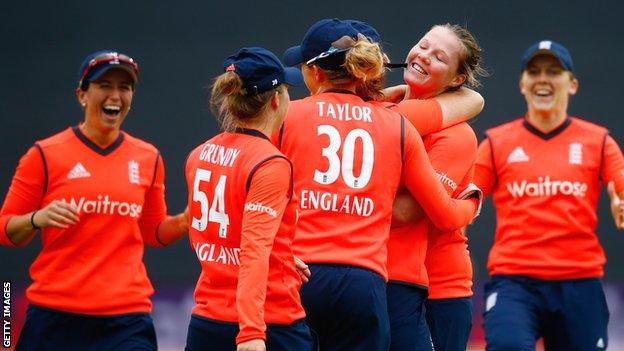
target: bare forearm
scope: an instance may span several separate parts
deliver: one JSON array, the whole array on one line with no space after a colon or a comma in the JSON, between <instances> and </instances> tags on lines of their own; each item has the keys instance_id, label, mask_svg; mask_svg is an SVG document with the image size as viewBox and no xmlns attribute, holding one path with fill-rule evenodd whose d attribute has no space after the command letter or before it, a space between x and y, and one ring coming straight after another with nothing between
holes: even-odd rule
<instances>
[{"instance_id":1,"label":"bare forearm","mask_svg":"<svg viewBox=\"0 0 624 351\"><path fill-rule=\"evenodd\" d=\"M463 87L456 91L444 93L436 97L441 106L443 118L442 128L446 128L471 119L481 112L484 106L484 98L477 92L468 88Z\"/></svg>"},{"instance_id":2,"label":"bare forearm","mask_svg":"<svg viewBox=\"0 0 624 351\"><path fill-rule=\"evenodd\" d=\"M416 200L410 195L408 191L402 188L398 191L393 204L393 213L391 227L401 227L417 221L425 217L424 212Z\"/></svg>"},{"instance_id":3,"label":"bare forearm","mask_svg":"<svg viewBox=\"0 0 624 351\"><path fill-rule=\"evenodd\" d=\"M15 245L20 246L25 244L30 241L35 234L35 228L31 223L31 217L34 212L29 213L15 216L10 219L7 224L7 235L9 238Z\"/></svg>"},{"instance_id":4,"label":"bare forearm","mask_svg":"<svg viewBox=\"0 0 624 351\"><path fill-rule=\"evenodd\" d=\"M160 242L165 245L169 245L176 241L188 233L188 218L186 211L173 216L168 216L162 221L158 227L158 232L157 234Z\"/></svg>"}]
</instances>

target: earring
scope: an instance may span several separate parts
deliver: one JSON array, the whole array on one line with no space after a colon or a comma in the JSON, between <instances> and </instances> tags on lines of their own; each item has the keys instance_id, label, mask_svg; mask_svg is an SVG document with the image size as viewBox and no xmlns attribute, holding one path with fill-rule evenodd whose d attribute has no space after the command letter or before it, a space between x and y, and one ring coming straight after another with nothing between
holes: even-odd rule
<instances>
[{"instance_id":1,"label":"earring","mask_svg":"<svg viewBox=\"0 0 624 351\"><path fill-rule=\"evenodd\" d=\"M86 103L82 103L82 105L81 103L82 107L86 107Z\"/></svg>"}]
</instances>

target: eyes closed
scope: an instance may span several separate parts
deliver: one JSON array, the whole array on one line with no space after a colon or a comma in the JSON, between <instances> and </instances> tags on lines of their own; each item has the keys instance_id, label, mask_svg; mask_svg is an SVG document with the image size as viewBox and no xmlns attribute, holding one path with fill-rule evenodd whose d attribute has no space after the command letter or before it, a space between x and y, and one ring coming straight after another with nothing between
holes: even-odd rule
<instances>
[{"instance_id":1,"label":"eyes closed","mask_svg":"<svg viewBox=\"0 0 624 351\"><path fill-rule=\"evenodd\" d=\"M448 62L448 58L442 49L435 49L434 48L432 57L436 59L438 61L443 63L447 63ZM418 47L423 50L426 51L430 46L427 40L420 40L422 41L418 43Z\"/></svg>"}]
</instances>

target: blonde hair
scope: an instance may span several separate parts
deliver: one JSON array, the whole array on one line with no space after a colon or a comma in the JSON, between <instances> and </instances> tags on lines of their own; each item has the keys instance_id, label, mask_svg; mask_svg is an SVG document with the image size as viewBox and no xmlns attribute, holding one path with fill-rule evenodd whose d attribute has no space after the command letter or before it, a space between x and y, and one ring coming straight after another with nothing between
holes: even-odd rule
<instances>
[{"instance_id":1,"label":"blonde hair","mask_svg":"<svg viewBox=\"0 0 624 351\"><path fill-rule=\"evenodd\" d=\"M378 43L372 43L365 39L359 38L359 40L346 52L344 62L338 69L334 70L322 69L326 74L331 82L338 85L352 82L354 79L358 81L356 92L358 96L365 98L375 98L381 95L381 91L384 85L385 71L384 65L388 60L387 56L383 53Z\"/></svg>"},{"instance_id":2,"label":"blonde hair","mask_svg":"<svg viewBox=\"0 0 624 351\"><path fill-rule=\"evenodd\" d=\"M461 54L458 60L458 74L466 74L466 84L473 88L477 88L481 86L481 82L479 81L479 77L486 77L490 74L481 65L481 59L482 49L473 35L468 29L456 24L445 23L447 24L435 25L431 28L439 27L448 29L457 37L462 44Z\"/></svg>"},{"instance_id":3,"label":"blonde hair","mask_svg":"<svg viewBox=\"0 0 624 351\"><path fill-rule=\"evenodd\" d=\"M270 100L275 91L279 89L284 89L282 84L268 91L250 96L244 88L243 82L239 76L234 71L228 71L215 78L211 88L210 107L218 122L222 130L231 132L242 125L245 122L260 116L267 107Z\"/></svg>"}]
</instances>

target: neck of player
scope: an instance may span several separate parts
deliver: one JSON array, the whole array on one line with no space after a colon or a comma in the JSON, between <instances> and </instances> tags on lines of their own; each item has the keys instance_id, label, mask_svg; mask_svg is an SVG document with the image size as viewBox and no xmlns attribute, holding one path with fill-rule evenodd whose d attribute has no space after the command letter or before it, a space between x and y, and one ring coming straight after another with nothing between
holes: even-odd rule
<instances>
[{"instance_id":1,"label":"neck of player","mask_svg":"<svg viewBox=\"0 0 624 351\"><path fill-rule=\"evenodd\" d=\"M89 125L89 124L85 122L80 124L79 128L88 139L92 141L100 147L105 148L111 145L119 137L120 130L116 128L112 128L104 130L100 130Z\"/></svg>"},{"instance_id":2,"label":"neck of player","mask_svg":"<svg viewBox=\"0 0 624 351\"><path fill-rule=\"evenodd\" d=\"M542 132L546 133L550 132L560 126L566 120L567 114L566 110L555 111L551 111L535 110L529 108L527 115L527 119L529 123Z\"/></svg>"}]
</instances>

